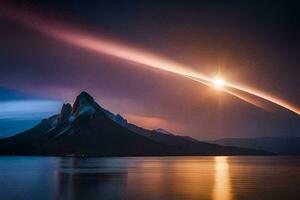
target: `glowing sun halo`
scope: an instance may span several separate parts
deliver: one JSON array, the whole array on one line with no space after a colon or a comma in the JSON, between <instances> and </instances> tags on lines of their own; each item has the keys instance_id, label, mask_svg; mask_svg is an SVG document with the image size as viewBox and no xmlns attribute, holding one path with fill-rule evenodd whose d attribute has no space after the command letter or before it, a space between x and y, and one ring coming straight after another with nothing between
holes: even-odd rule
<instances>
[{"instance_id":1,"label":"glowing sun halo","mask_svg":"<svg viewBox=\"0 0 300 200\"><path fill-rule=\"evenodd\" d=\"M216 89L221 90L224 88L225 84L225 82L223 78L218 77L213 80L213 84Z\"/></svg>"},{"instance_id":2,"label":"glowing sun halo","mask_svg":"<svg viewBox=\"0 0 300 200\"><path fill-rule=\"evenodd\" d=\"M208 76L197 71L190 70L189 67L151 53L139 50L132 47L108 40L99 36L95 37L86 33L83 33L78 30L67 28L70 26L64 26L64 24L54 23L50 19L48 23L40 18L42 18L34 15L31 16L20 10L12 8L4 9L2 8L0 16L2 19L2 16L22 24L44 34L70 44L79 48L96 52L100 54L106 55L136 63L141 65L134 65L137 66L150 67L177 74L206 85L214 87L217 90L224 91L237 97L243 100L246 99L234 94L227 89L232 89L247 93L254 96L261 98L287 109L299 115L300 117L300 108L297 106L285 100L263 91L253 88L230 83L219 77L212 79Z\"/></svg>"}]
</instances>

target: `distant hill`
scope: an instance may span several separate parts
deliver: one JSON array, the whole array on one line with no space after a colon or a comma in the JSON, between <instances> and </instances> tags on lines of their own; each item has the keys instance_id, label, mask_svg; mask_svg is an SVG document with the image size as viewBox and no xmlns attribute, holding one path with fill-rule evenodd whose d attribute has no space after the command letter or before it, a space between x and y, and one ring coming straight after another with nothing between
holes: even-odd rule
<instances>
[{"instance_id":1,"label":"distant hill","mask_svg":"<svg viewBox=\"0 0 300 200\"><path fill-rule=\"evenodd\" d=\"M285 155L300 155L300 137L264 137L260 138L226 138L213 141L212 143L217 144L229 146L233 146L245 148L259 149L276 153L276 154Z\"/></svg>"},{"instance_id":2,"label":"distant hill","mask_svg":"<svg viewBox=\"0 0 300 200\"><path fill-rule=\"evenodd\" d=\"M38 125L31 129L12 137L0 140L0 154L9 155L72 155L79 156L83 155L92 156L144 156L195 155L266 155L271 153L261 150L233 147L227 147L220 145L201 142L190 137L178 136L169 133L163 129L151 130L144 129L133 124L129 124L120 114L116 115L105 109L95 102L94 98L84 91L76 99L74 105L66 104L62 106L61 113L50 117L41 121Z\"/></svg>"}]
</instances>

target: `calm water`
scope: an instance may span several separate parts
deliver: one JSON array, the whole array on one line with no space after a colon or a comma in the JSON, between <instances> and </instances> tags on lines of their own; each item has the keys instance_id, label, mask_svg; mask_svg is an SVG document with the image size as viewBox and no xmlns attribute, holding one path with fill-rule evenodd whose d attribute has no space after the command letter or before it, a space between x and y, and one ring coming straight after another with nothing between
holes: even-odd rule
<instances>
[{"instance_id":1,"label":"calm water","mask_svg":"<svg viewBox=\"0 0 300 200\"><path fill-rule=\"evenodd\" d=\"M168 200L187 199L238 200L247 199L251 200L300 199L300 157L151 157L129 158L90 158L86 159L76 158L44 157L0 157L0 200L41 200L64 199L95 199L99 200L110 199L119 199L156 200L163 199Z\"/></svg>"}]
</instances>

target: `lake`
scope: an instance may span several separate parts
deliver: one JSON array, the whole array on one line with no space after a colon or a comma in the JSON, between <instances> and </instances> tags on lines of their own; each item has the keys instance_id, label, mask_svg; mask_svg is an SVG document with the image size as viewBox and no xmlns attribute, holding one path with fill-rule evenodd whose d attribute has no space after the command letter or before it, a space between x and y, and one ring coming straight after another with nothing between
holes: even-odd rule
<instances>
[{"instance_id":1,"label":"lake","mask_svg":"<svg viewBox=\"0 0 300 200\"><path fill-rule=\"evenodd\" d=\"M50 200L54 199L87 200L108 200L117 199L140 200L180 200L184 199L211 200L269 200L300 199L300 157L259 156L239 157L134 157L86 158L56 157L24 157L2 156L0 160L0 200Z\"/></svg>"}]
</instances>

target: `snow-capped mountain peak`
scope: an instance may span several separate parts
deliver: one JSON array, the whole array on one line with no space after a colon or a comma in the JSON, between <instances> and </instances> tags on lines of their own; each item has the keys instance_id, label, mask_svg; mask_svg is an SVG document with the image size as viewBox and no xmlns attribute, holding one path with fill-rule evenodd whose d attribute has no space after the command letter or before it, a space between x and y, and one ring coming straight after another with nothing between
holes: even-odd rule
<instances>
[{"instance_id":1,"label":"snow-capped mountain peak","mask_svg":"<svg viewBox=\"0 0 300 200\"><path fill-rule=\"evenodd\" d=\"M155 132L156 132L169 135L175 135L173 134L172 133L165 130L161 128L157 128L157 129L152 130Z\"/></svg>"},{"instance_id":2,"label":"snow-capped mountain peak","mask_svg":"<svg viewBox=\"0 0 300 200\"><path fill-rule=\"evenodd\" d=\"M72 114L74 116L78 116L84 113L87 114L93 114L98 107L100 107L94 100L94 98L86 92L81 92L77 97L73 105Z\"/></svg>"},{"instance_id":3,"label":"snow-capped mountain peak","mask_svg":"<svg viewBox=\"0 0 300 200\"><path fill-rule=\"evenodd\" d=\"M60 115L58 121L60 124L65 123L72 122L77 119L79 118L86 117L92 117L96 112L100 112L103 113L111 119L117 123L122 126L126 126L128 121L119 114L115 114L101 107L94 99L91 95L84 91L77 96L73 106L69 104L63 104Z\"/></svg>"}]
</instances>

